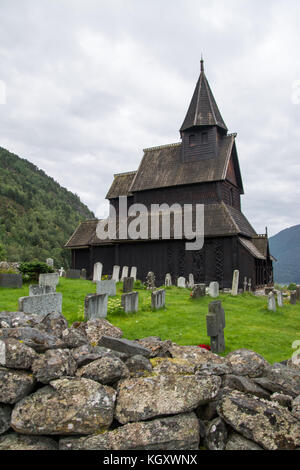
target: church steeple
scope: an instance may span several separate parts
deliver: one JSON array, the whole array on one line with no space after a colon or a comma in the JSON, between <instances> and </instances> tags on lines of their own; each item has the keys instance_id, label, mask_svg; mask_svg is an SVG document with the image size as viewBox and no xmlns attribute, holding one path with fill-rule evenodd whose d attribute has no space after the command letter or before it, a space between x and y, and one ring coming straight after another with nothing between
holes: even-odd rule
<instances>
[{"instance_id":1,"label":"church steeple","mask_svg":"<svg viewBox=\"0 0 300 470\"><path fill-rule=\"evenodd\" d=\"M204 62L201 56L200 67L200 75L189 107L185 119L180 129L180 133L195 126L217 126L227 132L227 128L224 122L215 100L204 72Z\"/></svg>"}]
</instances>

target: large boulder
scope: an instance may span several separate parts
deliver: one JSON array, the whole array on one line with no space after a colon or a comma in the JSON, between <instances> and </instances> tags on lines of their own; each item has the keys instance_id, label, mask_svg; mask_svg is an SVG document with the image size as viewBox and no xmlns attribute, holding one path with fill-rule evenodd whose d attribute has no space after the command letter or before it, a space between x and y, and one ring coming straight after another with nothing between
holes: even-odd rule
<instances>
[{"instance_id":1,"label":"large boulder","mask_svg":"<svg viewBox=\"0 0 300 470\"><path fill-rule=\"evenodd\" d=\"M87 338L90 344L94 345L98 345L100 339L104 336L108 336L118 338L122 338L123 334L122 330L114 326L105 319L101 318L97 319L93 319L86 322L77 323L73 323L72 328L81 331Z\"/></svg>"},{"instance_id":2,"label":"large boulder","mask_svg":"<svg viewBox=\"0 0 300 470\"><path fill-rule=\"evenodd\" d=\"M12 409L10 406L6 405L1 405L0 403L0 435L4 433L10 428L10 424Z\"/></svg>"},{"instance_id":3,"label":"large boulder","mask_svg":"<svg viewBox=\"0 0 300 470\"><path fill-rule=\"evenodd\" d=\"M60 378L63 376L74 376L77 368L76 362L71 353L69 349L57 349L55 350L49 350L44 354L40 354L34 361L32 366L32 370L34 375L39 382L46 384L53 380Z\"/></svg>"},{"instance_id":4,"label":"large boulder","mask_svg":"<svg viewBox=\"0 0 300 470\"><path fill-rule=\"evenodd\" d=\"M16 339L23 342L23 343L32 348L37 352L43 352L49 349L54 349L61 348L64 346L62 341L58 338L36 328L26 327L19 327L15 328L5 328L1 330L2 334L1 339L12 338Z\"/></svg>"},{"instance_id":5,"label":"large boulder","mask_svg":"<svg viewBox=\"0 0 300 470\"><path fill-rule=\"evenodd\" d=\"M195 374L196 366L185 359L179 358L166 358L158 357L150 360L153 367L153 373L160 375L184 375Z\"/></svg>"},{"instance_id":6,"label":"large boulder","mask_svg":"<svg viewBox=\"0 0 300 470\"><path fill-rule=\"evenodd\" d=\"M116 419L122 424L149 419L154 417L189 412L195 409L201 404L207 403L215 398L219 391L221 384L221 379L216 376L196 378L194 375L168 375L164 376L158 376L129 379L121 381L118 385L118 395L115 413Z\"/></svg>"},{"instance_id":7,"label":"large boulder","mask_svg":"<svg viewBox=\"0 0 300 470\"><path fill-rule=\"evenodd\" d=\"M248 450L263 450L262 448L252 441L234 432L232 432L229 437L226 444L225 450L243 450L241 451Z\"/></svg>"},{"instance_id":8,"label":"large boulder","mask_svg":"<svg viewBox=\"0 0 300 470\"><path fill-rule=\"evenodd\" d=\"M180 415L157 419L152 421L132 423L126 425L118 428L113 431L91 436L80 438L65 438L60 440L60 449L65 450L197 450L199 447L199 425L198 420L194 413Z\"/></svg>"},{"instance_id":9,"label":"large boulder","mask_svg":"<svg viewBox=\"0 0 300 470\"><path fill-rule=\"evenodd\" d=\"M9 338L4 340L0 340L0 365L8 368L25 370L31 368L33 362L38 356L36 352L31 348L18 340L11 338Z\"/></svg>"},{"instance_id":10,"label":"large boulder","mask_svg":"<svg viewBox=\"0 0 300 470\"><path fill-rule=\"evenodd\" d=\"M271 394L263 388L258 385L252 380L244 376L238 376L229 374L225 376L223 380L223 386L236 390L247 393L257 396L261 398L269 399Z\"/></svg>"},{"instance_id":11,"label":"large boulder","mask_svg":"<svg viewBox=\"0 0 300 470\"><path fill-rule=\"evenodd\" d=\"M66 319L62 314L57 312L53 312L53 313L46 314L42 319L39 325L39 328L46 330L45 331L58 337L62 337L62 333L67 327L68 329L68 323Z\"/></svg>"},{"instance_id":12,"label":"large boulder","mask_svg":"<svg viewBox=\"0 0 300 470\"><path fill-rule=\"evenodd\" d=\"M227 364L226 359L203 348L195 346L179 346L173 343L170 349L170 353L172 358L176 358L183 359L196 366L201 368L204 364L208 364L208 363L216 365L217 364Z\"/></svg>"},{"instance_id":13,"label":"large boulder","mask_svg":"<svg viewBox=\"0 0 300 470\"><path fill-rule=\"evenodd\" d=\"M270 368L265 372L265 376L260 378L254 379L256 383L266 389L272 392L276 392L285 394L295 398L300 394L300 371L296 369L285 367L287 366L275 366Z\"/></svg>"},{"instance_id":14,"label":"large boulder","mask_svg":"<svg viewBox=\"0 0 300 470\"><path fill-rule=\"evenodd\" d=\"M246 349L242 348L229 353L226 357L230 364L232 368L232 374L235 375L254 377L259 377L263 376L265 372L271 365L259 354L253 351Z\"/></svg>"},{"instance_id":15,"label":"large boulder","mask_svg":"<svg viewBox=\"0 0 300 470\"><path fill-rule=\"evenodd\" d=\"M227 430L225 422L219 416L212 421L208 423L206 428L205 443L207 450L224 450L226 445L227 439Z\"/></svg>"},{"instance_id":16,"label":"large boulder","mask_svg":"<svg viewBox=\"0 0 300 470\"><path fill-rule=\"evenodd\" d=\"M276 403L237 391L229 391L225 389L218 405L218 414L234 429L248 439L257 443L265 449L270 450L294 449L300 446L300 423L286 408L282 407Z\"/></svg>"},{"instance_id":17,"label":"large boulder","mask_svg":"<svg viewBox=\"0 0 300 470\"><path fill-rule=\"evenodd\" d=\"M126 360L126 365L132 377L139 377L145 375L147 375L152 372L152 365L149 359L141 355L134 355L136 356L132 356Z\"/></svg>"},{"instance_id":18,"label":"large boulder","mask_svg":"<svg viewBox=\"0 0 300 470\"><path fill-rule=\"evenodd\" d=\"M153 337L148 337L141 339L138 341L140 345L147 349L151 351L151 353L150 357L170 357L170 351L169 351L172 346L172 342L170 340L162 341L160 337L151 336Z\"/></svg>"},{"instance_id":19,"label":"large boulder","mask_svg":"<svg viewBox=\"0 0 300 470\"><path fill-rule=\"evenodd\" d=\"M300 394L298 397L293 400L292 405L292 412L293 416L295 416L299 421L300 419Z\"/></svg>"},{"instance_id":20,"label":"large boulder","mask_svg":"<svg viewBox=\"0 0 300 470\"><path fill-rule=\"evenodd\" d=\"M23 398L27 395L31 393L34 388L35 384L35 380L32 374L28 372L19 370L14 370L0 367L0 403L9 404L13 404L17 402Z\"/></svg>"},{"instance_id":21,"label":"large boulder","mask_svg":"<svg viewBox=\"0 0 300 470\"><path fill-rule=\"evenodd\" d=\"M130 373L127 367L119 358L112 356L105 356L88 364L80 368L77 372L77 376L91 379L103 384L111 384L121 379L129 377Z\"/></svg>"},{"instance_id":22,"label":"large boulder","mask_svg":"<svg viewBox=\"0 0 300 470\"><path fill-rule=\"evenodd\" d=\"M87 344L89 344L89 342L87 338L82 331L70 328L67 328L62 331L61 336L63 343L65 348L76 349Z\"/></svg>"},{"instance_id":23,"label":"large boulder","mask_svg":"<svg viewBox=\"0 0 300 470\"><path fill-rule=\"evenodd\" d=\"M38 326L42 319L41 315L33 314L26 314L23 312L18 312L2 311L0 314L0 328L9 328L28 327L33 327Z\"/></svg>"},{"instance_id":24,"label":"large boulder","mask_svg":"<svg viewBox=\"0 0 300 470\"><path fill-rule=\"evenodd\" d=\"M58 450L58 444L55 440L48 437L27 436L21 435L15 433L11 433L0 437L0 450L14 450L23 451L27 450L31 451L42 450Z\"/></svg>"},{"instance_id":25,"label":"large boulder","mask_svg":"<svg viewBox=\"0 0 300 470\"><path fill-rule=\"evenodd\" d=\"M43 435L56 435L81 434L85 435L103 431L111 425L113 419L114 405L116 397L116 392L111 388L85 378L75 378L71 379L63 378L51 382L50 385L43 387L36 392L20 401L15 407L12 414L11 426L17 432L22 434Z\"/></svg>"}]
</instances>

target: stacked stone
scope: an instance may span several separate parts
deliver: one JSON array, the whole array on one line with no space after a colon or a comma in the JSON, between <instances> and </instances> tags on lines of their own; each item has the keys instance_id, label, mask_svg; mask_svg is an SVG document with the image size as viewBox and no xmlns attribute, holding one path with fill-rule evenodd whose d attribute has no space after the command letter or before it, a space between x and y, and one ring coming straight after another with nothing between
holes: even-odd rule
<instances>
[{"instance_id":1,"label":"stacked stone","mask_svg":"<svg viewBox=\"0 0 300 470\"><path fill-rule=\"evenodd\" d=\"M196 346L179 346L169 341L163 341L157 336L134 341L123 339L122 331L103 318L75 323L69 328L65 319L60 313L41 315L16 312L1 312L0 320L0 449L63 450L143 450L196 450L203 447L213 450L225 450L296 449L300 447L300 368L293 363L271 365L258 354L245 349L237 350L223 357Z\"/></svg>"}]
</instances>

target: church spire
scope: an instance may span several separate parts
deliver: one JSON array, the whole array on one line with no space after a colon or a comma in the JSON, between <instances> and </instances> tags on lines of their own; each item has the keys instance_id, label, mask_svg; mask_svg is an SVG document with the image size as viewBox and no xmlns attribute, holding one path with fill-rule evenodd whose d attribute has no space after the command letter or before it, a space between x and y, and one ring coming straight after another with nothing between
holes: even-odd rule
<instances>
[{"instance_id":1,"label":"church spire","mask_svg":"<svg viewBox=\"0 0 300 470\"><path fill-rule=\"evenodd\" d=\"M181 132L195 126L217 126L227 131L227 127L223 120L204 72L204 61L201 54L200 69L200 75L189 107L184 121L180 129Z\"/></svg>"}]
</instances>

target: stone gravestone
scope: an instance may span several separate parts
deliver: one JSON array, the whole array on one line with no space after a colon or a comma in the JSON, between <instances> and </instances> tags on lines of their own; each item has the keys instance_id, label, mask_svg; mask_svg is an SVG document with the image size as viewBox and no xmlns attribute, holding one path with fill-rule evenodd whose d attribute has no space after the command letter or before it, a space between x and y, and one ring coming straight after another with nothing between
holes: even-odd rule
<instances>
[{"instance_id":1,"label":"stone gravestone","mask_svg":"<svg viewBox=\"0 0 300 470\"><path fill-rule=\"evenodd\" d=\"M116 281L114 282L119 282L120 268L120 266L116 265L114 265L113 268L112 280Z\"/></svg>"},{"instance_id":2,"label":"stone gravestone","mask_svg":"<svg viewBox=\"0 0 300 470\"><path fill-rule=\"evenodd\" d=\"M244 292L248 291L247 290L247 277L244 277L244 283L243 284L244 288Z\"/></svg>"},{"instance_id":3,"label":"stone gravestone","mask_svg":"<svg viewBox=\"0 0 300 470\"><path fill-rule=\"evenodd\" d=\"M29 296L38 295L48 294L51 293L55 293L55 289L53 286L47 285L42 286L38 285L30 285L29 288Z\"/></svg>"},{"instance_id":4,"label":"stone gravestone","mask_svg":"<svg viewBox=\"0 0 300 470\"><path fill-rule=\"evenodd\" d=\"M211 282L209 286L209 293L210 297L215 298L217 298L219 295L219 283L217 282Z\"/></svg>"},{"instance_id":5,"label":"stone gravestone","mask_svg":"<svg viewBox=\"0 0 300 470\"><path fill-rule=\"evenodd\" d=\"M137 267L133 266L135 267L131 267L130 276L131 277L133 277L135 282L137 278Z\"/></svg>"},{"instance_id":6,"label":"stone gravestone","mask_svg":"<svg viewBox=\"0 0 300 470\"><path fill-rule=\"evenodd\" d=\"M185 288L186 286L186 279L183 277L179 277L177 281L177 287L181 288Z\"/></svg>"},{"instance_id":7,"label":"stone gravestone","mask_svg":"<svg viewBox=\"0 0 300 470\"><path fill-rule=\"evenodd\" d=\"M225 313L222 307L221 301L212 301L209 305L209 312L206 317L207 334L211 339L211 352L215 353L225 352L225 340L224 336L225 320Z\"/></svg>"},{"instance_id":8,"label":"stone gravestone","mask_svg":"<svg viewBox=\"0 0 300 470\"><path fill-rule=\"evenodd\" d=\"M152 292L151 297L151 305L152 309L157 310L165 307L165 290L163 289L162 289Z\"/></svg>"},{"instance_id":9,"label":"stone gravestone","mask_svg":"<svg viewBox=\"0 0 300 470\"><path fill-rule=\"evenodd\" d=\"M80 277L81 279L86 280L86 277L87 273L85 268L82 268L81 270Z\"/></svg>"},{"instance_id":10,"label":"stone gravestone","mask_svg":"<svg viewBox=\"0 0 300 470\"><path fill-rule=\"evenodd\" d=\"M194 298L205 297L206 293L206 288L205 284L195 284L193 288L191 297Z\"/></svg>"},{"instance_id":11,"label":"stone gravestone","mask_svg":"<svg viewBox=\"0 0 300 470\"><path fill-rule=\"evenodd\" d=\"M129 292L131 293L126 293L122 294L121 299L121 304L124 309L125 314L126 313L134 313L138 311L138 292Z\"/></svg>"},{"instance_id":12,"label":"stone gravestone","mask_svg":"<svg viewBox=\"0 0 300 470\"><path fill-rule=\"evenodd\" d=\"M127 293L132 292L134 284L134 278L132 277L125 277L123 280L123 293Z\"/></svg>"},{"instance_id":13,"label":"stone gravestone","mask_svg":"<svg viewBox=\"0 0 300 470\"><path fill-rule=\"evenodd\" d=\"M51 294L35 295L24 297L19 298L19 311L29 314L35 314L44 315L56 312L62 314L62 293L49 293Z\"/></svg>"},{"instance_id":14,"label":"stone gravestone","mask_svg":"<svg viewBox=\"0 0 300 470\"><path fill-rule=\"evenodd\" d=\"M146 286L148 290L156 289L155 288L155 277L154 273L150 271L151 272L148 272L146 279Z\"/></svg>"},{"instance_id":15,"label":"stone gravestone","mask_svg":"<svg viewBox=\"0 0 300 470\"><path fill-rule=\"evenodd\" d=\"M97 287L97 294L106 294L109 296L116 296L116 283L115 281L111 279L112 280L104 280L96 283Z\"/></svg>"},{"instance_id":16,"label":"stone gravestone","mask_svg":"<svg viewBox=\"0 0 300 470\"><path fill-rule=\"evenodd\" d=\"M238 294L239 276L239 270L235 270L233 274L232 286L231 295L233 296L237 296Z\"/></svg>"},{"instance_id":17,"label":"stone gravestone","mask_svg":"<svg viewBox=\"0 0 300 470\"><path fill-rule=\"evenodd\" d=\"M100 318L104 318L107 316L108 294L89 294L85 297L84 312L84 317L86 321L93 319Z\"/></svg>"},{"instance_id":18,"label":"stone gravestone","mask_svg":"<svg viewBox=\"0 0 300 470\"><path fill-rule=\"evenodd\" d=\"M283 296L281 291L277 291L277 301L278 307L281 307L279 308L283 307Z\"/></svg>"},{"instance_id":19,"label":"stone gravestone","mask_svg":"<svg viewBox=\"0 0 300 470\"><path fill-rule=\"evenodd\" d=\"M189 278L188 285L189 288L193 288L195 283L194 282L194 276L193 274L189 274Z\"/></svg>"},{"instance_id":20,"label":"stone gravestone","mask_svg":"<svg viewBox=\"0 0 300 470\"><path fill-rule=\"evenodd\" d=\"M297 300L296 293L296 291L291 291L290 294L290 304L295 305Z\"/></svg>"},{"instance_id":21,"label":"stone gravestone","mask_svg":"<svg viewBox=\"0 0 300 470\"><path fill-rule=\"evenodd\" d=\"M101 281L102 276L102 272L103 266L101 262L98 262L94 264L93 277L93 281Z\"/></svg>"},{"instance_id":22,"label":"stone gravestone","mask_svg":"<svg viewBox=\"0 0 300 470\"><path fill-rule=\"evenodd\" d=\"M165 286L168 287L172 286L172 281L171 274L169 273L167 273L165 277Z\"/></svg>"},{"instance_id":23,"label":"stone gravestone","mask_svg":"<svg viewBox=\"0 0 300 470\"><path fill-rule=\"evenodd\" d=\"M296 296L297 300L299 300L300 302L300 285L297 285L296 290Z\"/></svg>"},{"instance_id":24,"label":"stone gravestone","mask_svg":"<svg viewBox=\"0 0 300 470\"><path fill-rule=\"evenodd\" d=\"M127 277L128 277L128 267L126 266L125 265L122 269L121 280L122 282L124 278Z\"/></svg>"},{"instance_id":25,"label":"stone gravestone","mask_svg":"<svg viewBox=\"0 0 300 470\"><path fill-rule=\"evenodd\" d=\"M42 286L52 286L56 291L56 287L59 282L59 274L57 273L47 273L45 274L40 274L39 277L39 285Z\"/></svg>"},{"instance_id":26,"label":"stone gravestone","mask_svg":"<svg viewBox=\"0 0 300 470\"><path fill-rule=\"evenodd\" d=\"M22 288L22 274L6 273L0 273L0 287L11 288Z\"/></svg>"},{"instance_id":27,"label":"stone gravestone","mask_svg":"<svg viewBox=\"0 0 300 470\"><path fill-rule=\"evenodd\" d=\"M81 271L78 269L68 269L66 272L66 278L73 279L80 279L80 277Z\"/></svg>"},{"instance_id":28,"label":"stone gravestone","mask_svg":"<svg viewBox=\"0 0 300 470\"><path fill-rule=\"evenodd\" d=\"M63 267L62 266L59 270L59 275L60 277L64 277L66 274L66 273Z\"/></svg>"},{"instance_id":29,"label":"stone gravestone","mask_svg":"<svg viewBox=\"0 0 300 470\"><path fill-rule=\"evenodd\" d=\"M51 267L55 266L54 265L54 260L52 258L48 258L46 261L46 264Z\"/></svg>"},{"instance_id":30,"label":"stone gravestone","mask_svg":"<svg viewBox=\"0 0 300 470\"><path fill-rule=\"evenodd\" d=\"M251 278L249 278L248 287L249 292L251 292L252 288L252 283Z\"/></svg>"},{"instance_id":31,"label":"stone gravestone","mask_svg":"<svg viewBox=\"0 0 300 470\"><path fill-rule=\"evenodd\" d=\"M268 295L268 310L271 311L276 312L276 301L275 296L273 292L270 292Z\"/></svg>"}]
</instances>

